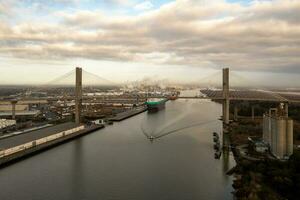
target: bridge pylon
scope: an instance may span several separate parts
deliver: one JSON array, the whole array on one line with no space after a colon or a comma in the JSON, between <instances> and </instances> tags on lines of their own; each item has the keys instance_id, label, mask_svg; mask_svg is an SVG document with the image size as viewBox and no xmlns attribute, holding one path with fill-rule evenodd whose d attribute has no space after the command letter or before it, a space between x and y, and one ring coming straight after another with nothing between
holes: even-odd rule
<instances>
[{"instance_id":1,"label":"bridge pylon","mask_svg":"<svg viewBox=\"0 0 300 200\"><path fill-rule=\"evenodd\" d=\"M80 124L81 122L81 118L82 100L82 68L77 67L76 70L76 78L75 85L76 83L75 92L75 122L76 124Z\"/></svg>"},{"instance_id":2,"label":"bridge pylon","mask_svg":"<svg viewBox=\"0 0 300 200\"><path fill-rule=\"evenodd\" d=\"M229 68L223 68L223 110L223 123L225 124L229 124L229 108L230 104L229 95Z\"/></svg>"}]
</instances>

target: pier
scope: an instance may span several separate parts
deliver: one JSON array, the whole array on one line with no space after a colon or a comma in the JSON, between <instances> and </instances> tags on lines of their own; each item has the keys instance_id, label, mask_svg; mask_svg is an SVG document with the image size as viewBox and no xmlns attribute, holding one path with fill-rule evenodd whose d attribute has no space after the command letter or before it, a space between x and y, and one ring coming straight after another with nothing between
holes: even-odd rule
<instances>
[{"instance_id":1,"label":"pier","mask_svg":"<svg viewBox=\"0 0 300 200\"><path fill-rule=\"evenodd\" d=\"M127 111L116 114L116 116L109 119L109 120L114 121L121 121L134 116L141 113L146 111L147 109L148 108L144 106L139 108L129 110Z\"/></svg>"},{"instance_id":2,"label":"pier","mask_svg":"<svg viewBox=\"0 0 300 200\"><path fill-rule=\"evenodd\" d=\"M70 122L50 127L29 132L28 133L6 138L0 140L0 167L7 164L30 155L54 146L74 138L87 134L91 132L99 129L104 128L104 125L95 125L87 126L82 124L77 126L75 123Z\"/></svg>"}]
</instances>

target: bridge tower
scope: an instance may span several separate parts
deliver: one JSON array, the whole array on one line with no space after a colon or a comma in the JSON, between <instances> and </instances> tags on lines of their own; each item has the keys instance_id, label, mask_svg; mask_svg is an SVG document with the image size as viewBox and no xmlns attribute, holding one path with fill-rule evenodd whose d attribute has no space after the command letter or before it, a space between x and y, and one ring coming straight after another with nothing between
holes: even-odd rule
<instances>
[{"instance_id":1,"label":"bridge tower","mask_svg":"<svg viewBox=\"0 0 300 200\"><path fill-rule=\"evenodd\" d=\"M76 80L75 97L75 122L76 124L80 124L81 122L81 118L82 100L82 68L77 67L76 70Z\"/></svg>"},{"instance_id":2,"label":"bridge tower","mask_svg":"<svg viewBox=\"0 0 300 200\"><path fill-rule=\"evenodd\" d=\"M229 68L223 68L223 123L228 124L229 124L229 106L230 102L229 97Z\"/></svg>"}]
</instances>

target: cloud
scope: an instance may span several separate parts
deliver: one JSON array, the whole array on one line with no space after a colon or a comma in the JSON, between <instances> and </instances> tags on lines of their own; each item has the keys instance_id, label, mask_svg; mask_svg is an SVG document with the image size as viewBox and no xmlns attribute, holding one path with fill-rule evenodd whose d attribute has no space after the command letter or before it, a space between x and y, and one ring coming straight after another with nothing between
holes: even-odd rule
<instances>
[{"instance_id":1,"label":"cloud","mask_svg":"<svg viewBox=\"0 0 300 200\"><path fill-rule=\"evenodd\" d=\"M137 15L109 15L102 10L84 10L66 13L53 13L53 18L58 19L54 22L22 21L18 23L0 22L0 54L12 56L39 59L69 59L78 57L99 60L106 60L168 64L188 66L217 68L228 66L237 70L257 71L300 72L300 22L299 18L300 8L300 2L295 0L258 1L249 5L244 5L237 3L229 3L222 0L206 1L184 0L177 0L164 5L157 9L143 12Z\"/></svg>"},{"instance_id":2,"label":"cloud","mask_svg":"<svg viewBox=\"0 0 300 200\"><path fill-rule=\"evenodd\" d=\"M107 3L117 5L126 6L134 4L133 3L133 1L131 0L107 0Z\"/></svg>"},{"instance_id":3,"label":"cloud","mask_svg":"<svg viewBox=\"0 0 300 200\"><path fill-rule=\"evenodd\" d=\"M10 1L6 1L0 0L0 17L7 16L7 17L12 15L13 9L14 4L15 6L15 1L13 0Z\"/></svg>"},{"instance_id":4,"label":"cloud","mask_svg":"<svg viewBox=\"0 0 300 200\"><path fill-rule=\"evenodd\" d=\"M138 4L134 6L134 9L139 10L149 10L153 8L155 6L150 2L152 1L145 1L143 2Z\"/></svg>"}]
</instances>

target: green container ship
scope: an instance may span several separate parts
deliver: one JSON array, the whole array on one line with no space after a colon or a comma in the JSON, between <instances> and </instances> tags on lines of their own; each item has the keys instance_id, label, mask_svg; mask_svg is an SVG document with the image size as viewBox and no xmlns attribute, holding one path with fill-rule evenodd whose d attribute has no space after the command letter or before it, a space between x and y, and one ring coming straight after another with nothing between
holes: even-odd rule
<instances>
[{"instance_id":1,"label":"green container ship","mask_svg":"<svg viewBox=\"0 0 300 200\"><path fill-rule=\"evenodd\" d=\"M165 108L165 104L168 99L166 98L151 98L147 100L146 104L149 112L156 112Z\"/></svg>"}]
</instances>

